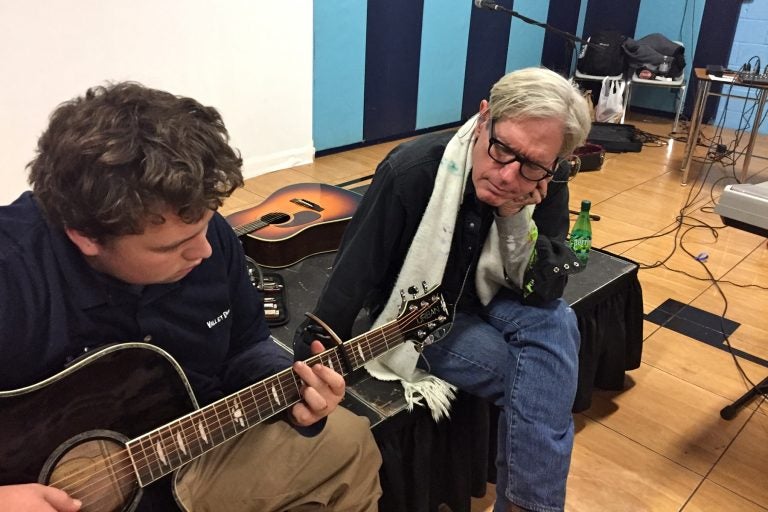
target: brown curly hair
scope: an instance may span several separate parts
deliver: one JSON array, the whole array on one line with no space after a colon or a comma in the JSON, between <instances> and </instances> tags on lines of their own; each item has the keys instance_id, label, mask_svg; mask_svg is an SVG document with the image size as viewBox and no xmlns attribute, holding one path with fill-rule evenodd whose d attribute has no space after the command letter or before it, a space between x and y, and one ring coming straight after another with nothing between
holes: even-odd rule
<instances>
[{"instance_id":1,"label":"brown curly hair","mask_svg":"<svg viewBox=\"0 0 768 512\"><path fill-rule=\"evenodd\" d=\"M84 96L61 104L51 115L49 126L38 141L37 156L27 165L30 169L29 180L36 198L50 222L63 228L72 228L101 243L117 236L142 233L147 222L163 223L162 212L169 208L185 221L191 223L199 221L208 209L217 209L234 190L243 184L240 153L228 145L228 133L217 110L200 104L196 100L149 88L135 82L123 82L89 89Z\"/></svg>"}]
</instances>

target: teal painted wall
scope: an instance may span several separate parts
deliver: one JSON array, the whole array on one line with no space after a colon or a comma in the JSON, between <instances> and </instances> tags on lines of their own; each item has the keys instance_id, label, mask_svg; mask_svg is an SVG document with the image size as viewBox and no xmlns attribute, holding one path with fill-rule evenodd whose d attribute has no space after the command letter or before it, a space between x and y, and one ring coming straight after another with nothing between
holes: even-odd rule
<instances>
[{"instance_id":1,"label":"teal painted wall","mask_svg":"<svg viewBox=\"0 0 768 512\"><path fill-rule=\"evenodd\" d=\"M541 65L541 56L545 33L543 28L529 24L517 18L512 18L509 38L506 71L528 67ZM517 0L514 4L514 10L519 14L540 22L546 22L549 5L549 0Z\"/></svg>"},{"instance_id":2,"label":"teal painted wall","mask_svg":"<svg viewBox=\"0 0 768 512\"><path fill-rule=\"evenodd\" d=\"M470 15L473 4L465 0L425 0L422 27L416 130L454 122L460 118L463 93Z\"/></svg>"},{"instance_id":3,"label":"teal painted wall","mask_svg":"<svg viewBox=\"0 0 768 512\"><path fill-rule=\"evenodd\" d=\"M315 0L314 5L314 54L313 85L313 138L316 149L344 146L362 141L365 61L367 2L356 0Z\"/></svg>"}]
</instances>

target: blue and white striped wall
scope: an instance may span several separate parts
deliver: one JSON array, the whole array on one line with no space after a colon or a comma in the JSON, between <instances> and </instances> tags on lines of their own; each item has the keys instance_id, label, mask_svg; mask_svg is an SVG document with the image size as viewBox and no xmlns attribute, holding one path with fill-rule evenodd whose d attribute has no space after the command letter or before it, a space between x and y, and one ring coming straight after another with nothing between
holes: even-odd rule
<instances>
[{"instance_id":1,"label":"blue and white striped wall","mask_svg":"<svg viewBox=\"0 0 768 512\"><path fill-rule=\"evenodd\" d=\"M412 134L417 131L459 122L474 114L493 83L506 72L524 67L542 65L568 75L574 54L562 37L504 14L476 8L471 0L315 0L314 5L314 53L313 138L318 151ZM499 0L500 4L532 19L550 24L564 31L584 37L602 29L615 29L635 39L656 31L685 44L689 65L701 56L709 63L727 60L739 12L739 3L710 0ZM633 105L669 112L674 112L674 96L666 91L645 89L633 94ZM727 29L700 38L700 27L716 22Z\"/></svg>"}]
</instances>

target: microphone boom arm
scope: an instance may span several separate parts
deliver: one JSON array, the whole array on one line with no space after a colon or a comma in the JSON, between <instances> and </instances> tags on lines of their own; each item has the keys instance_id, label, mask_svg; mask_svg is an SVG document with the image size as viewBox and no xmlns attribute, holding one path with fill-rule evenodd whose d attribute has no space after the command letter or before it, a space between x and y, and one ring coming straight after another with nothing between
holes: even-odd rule
<instances>
[{"instance_id":1,"label":"microphone boom arm","mask_svg":"<svg viewBox=\"0 0 768 512\"><path fill-rule=\"evenodd\" d=\"M486 8L495 11L500 11L506 13L523 21L526 23L544 28L545 30L549 30L572 42L576 42L602 51L603 48L578 37L572 34L557 28L551 25L537 21L520 14L513 10L487 0L475 0L475 6L482 8Z\"/></svg>"}]
</instances>

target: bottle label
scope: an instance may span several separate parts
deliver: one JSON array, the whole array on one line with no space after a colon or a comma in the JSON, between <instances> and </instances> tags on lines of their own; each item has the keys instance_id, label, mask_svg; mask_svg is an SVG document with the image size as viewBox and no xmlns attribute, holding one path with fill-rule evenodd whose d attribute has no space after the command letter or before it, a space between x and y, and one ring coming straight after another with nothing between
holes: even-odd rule
<instances>
[{"instance_id":1,"label":"bottle label","mask_svg":"<svg viewBox=\"0 0 768 512\"><path fill-rule=\"evenodd\" d=\"M588 258L588 254L591 248L592 243L591 238L587 237L576 237L572 236L570 240L570 246L576 255L582 262L586 262Z\"/></svg>"}]
</instances>

